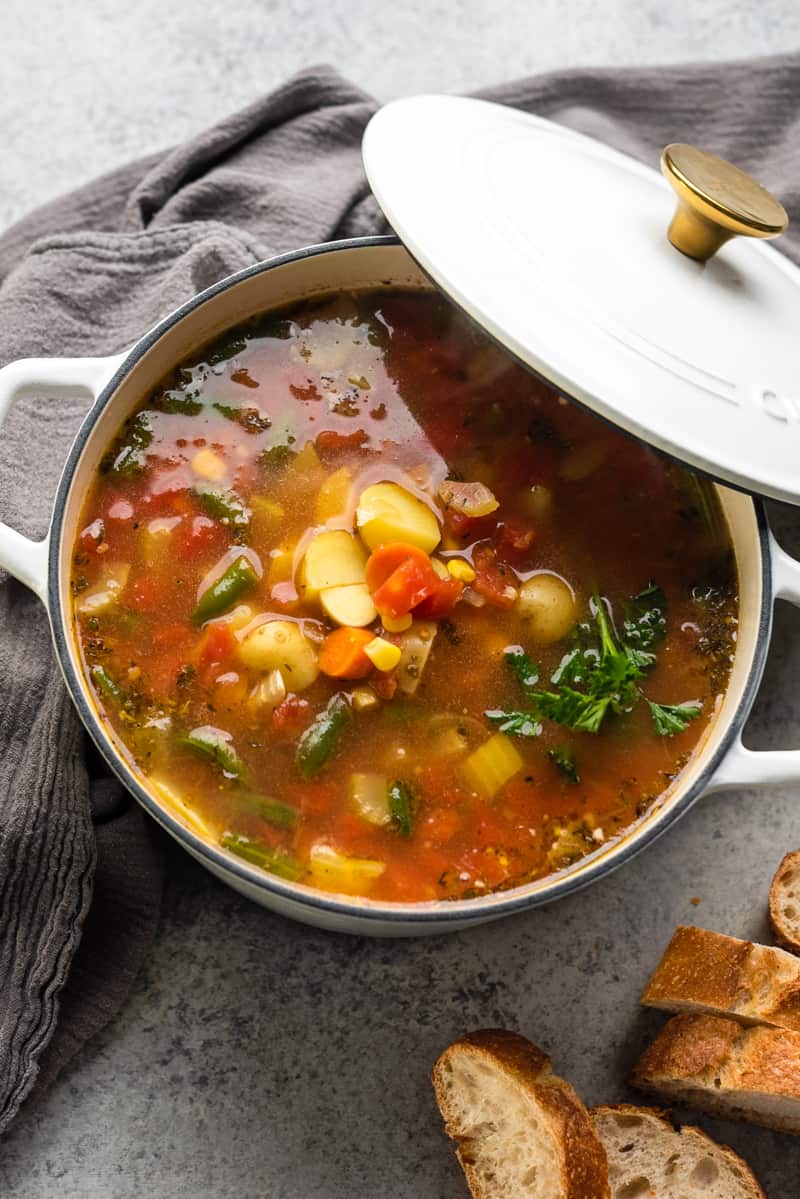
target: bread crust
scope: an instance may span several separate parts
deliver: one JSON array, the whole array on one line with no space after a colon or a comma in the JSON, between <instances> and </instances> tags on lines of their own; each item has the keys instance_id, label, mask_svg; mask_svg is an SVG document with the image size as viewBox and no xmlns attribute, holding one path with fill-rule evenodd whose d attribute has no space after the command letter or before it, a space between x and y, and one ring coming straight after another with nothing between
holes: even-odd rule
<instances>
[{"instance_id":1,"label":"bread crust","mask_svg":"<svg viewBox=\"0 0 800 1199\"><path fill-rule=\"evenodd\" d=\"M641 998L642 1004L671 1012L697 1012L727 1016L747 1024L760 1023L800 1032L800 961L781 949L741 940L708 930L689 926L678 926Z\"/></svg>"},{"instance_id":2,"label":"bread crust","mask_svg":"<svg viewBox=\"0 0 800 1199\"><path fill-rule=\"evenodd\" d=\"M663 1097L681 1098L697 1108L777 1129L800 1133L800 1033L761 1025L746 1027L733 1020L712 1016L684 1014L671 1018L636 1064L630 1078L632 1086ZM770 1111L761 1110L765 1101L773 1101Z\"/></svg>"},{"instance_id":3,"label":"bread crust","mask_svg":"<svg viewBox=\"0 0 800 1199\"><path fill-rule=\"evenodd\" d=\"M472 1147L459 1132L448 1101L448 1088L445 1076L455 1057L461 1054L472 1055L502 1074L526 1092L547 1121L560 1150L561 1196L565 1199L610 1199L605 1151L584 1105L570 1084L551 1072L549 1056L521 1035L500 1029L487 1029L467 1034L447 1047L436 1062L432 1075L435 1094L448 1134L456 1143L458 1156L474 1199L514 1199L481 1186L479 1175L472 1160Z\"/></svg>"},{"instance_id":4,"label":"bread crust","mask_svg":"<svg viewBox=\"0 0 800 1199\"><path fill-rule=\"evenodd\" d=\"M786 854L780 863L771 883L769 894L769 911L770 923L777 941L783 948L796 954L800 954L800 914L794 923L789 922L783 914L781 901L788 876L800 871L800 849Z\"/></svg>"},{"instance_id":5,"label":"bread crust","mask_svg":"<svg viewBox=\"0 0 800 1199\"><path fill-rule=\"evenodd\" d=\"M627 1116L639 1119L657 1121L678 1138L687 1140L700 1152L705 1152L714 1157L721 1157L737 1172L749 1199L768 1199L753 1172L746 1161L728 1146L715 1141L700 1129L692 1125L676 1126L673 1121L669 1110L654 1107L625 1104L618 1105L598 1105L589 1109L590 1116L594 1119L600 1119L605 1116Z\"/></svg>"}]
</instances>

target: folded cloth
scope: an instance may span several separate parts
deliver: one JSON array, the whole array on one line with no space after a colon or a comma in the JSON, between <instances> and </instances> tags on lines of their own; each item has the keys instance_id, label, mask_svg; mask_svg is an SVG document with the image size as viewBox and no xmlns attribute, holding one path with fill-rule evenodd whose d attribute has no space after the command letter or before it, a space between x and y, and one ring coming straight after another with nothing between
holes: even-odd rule
<instances>
[{"instance_id":1,"label":"folded cloth","mask_svg":"<svg viewBox=\"0 0 800 1199\"><path fill-rule=\"evenodd\" d=\"M0 237L0 363L30 355L105 355L122 350L157 320L197 291L262 258L300 245L385 230L360 166L360 137L376 103L328 68L304 71L280 89L178 148L129 165L35 212ZM49 1082L83 1043L118 1012L155 935L163 873L160 837L90 750L55 667L44 610L22 586L4 576L0 588L0 1130L8 1124L38 1079ZM795 218L800 214L800 55L743 63L623 72L604 70L562 72L486 91L481 96L541 114L595 136L654 165L664 144L675 140L695 142L748 168L779 195ZM55 478L84 407L72 398L44 393L16 405L0 440L0 509L3 519L31 537L45 536ZM792 233L780 245L800 260L800 233Z\"/></svg>"}]
</instances>

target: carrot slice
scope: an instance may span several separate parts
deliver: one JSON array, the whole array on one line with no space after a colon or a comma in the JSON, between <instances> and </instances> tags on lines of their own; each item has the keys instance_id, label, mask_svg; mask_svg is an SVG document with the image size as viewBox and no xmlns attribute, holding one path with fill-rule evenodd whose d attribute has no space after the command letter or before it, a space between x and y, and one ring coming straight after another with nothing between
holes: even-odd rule
<instances>
[{"instance_id":1,"label":"carrot slice","mask_svg":"<svg viewBox=\"0 0 800 1199\"><path fill-rule=\"evenodd\" d=\"M432 570L429 556L418 547L410 543L395 542L379 545L370 555L365 568L365 581L370 591L374 593L407 559L415 562L423 572L426 569Z\"/></svg>"},{"instance_id":2,"label":"carrot slice","mask_svg":"<svg viewBox=\"0 0 800 1199\"><path fill-rule=\"evenodd\" d=\"M374 633L362 628L342 627L328 634L323 642L319 656L319 669L331 678L356 679L365 677L372 669L372 663L364 651L366 646L374 639Z\"/></svg>"},{"instance_id":3,"label":"carrot slice","mask_svg":"<svg viewBox=\"0 0 800 1199\"><path fill-rule=\"evenodd\" d=\"M406 559L373 594L373 601L379 612L395 619L407 614L419 604L437 591L440 581L438 576L429 563L424 566L412 559Z\"/></svg>"}]
</instances>

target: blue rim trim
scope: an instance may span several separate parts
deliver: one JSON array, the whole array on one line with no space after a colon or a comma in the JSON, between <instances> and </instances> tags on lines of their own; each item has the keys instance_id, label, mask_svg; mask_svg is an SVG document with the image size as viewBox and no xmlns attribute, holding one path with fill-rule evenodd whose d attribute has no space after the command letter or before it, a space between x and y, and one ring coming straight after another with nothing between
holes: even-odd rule
<instances>
[{"instance_id":1,"label":"blue rim trim","mask_svg":"<svg viewBox=\"0 0 800 1199\"><path fill-rule=\"evenodd\" d=\"M417 904L383 903L371 900L344 902L323 892L286 881L247 866L200 838L152 798L120 755L87 698L87 684L73 666L68 634L61 616L59 563L66 507L75 470L99 415L119 385L157 341L168 331L216 295L249 278L303 259L344 250L402 245L395 236L378 236L337 241L303 248L248 267L206 289L165 318L136 344L86 415L67 457L54 500L50 534L47 597L53 640L70 695L85 726L109 768L157 822L205 862L242 881L300 906L367 922L417 925L479 922L538 907L580 890L624 865L671 827L701 796L744 725L759 686L766 659L772 620L772 576L768 525L763 503L753 498L761 552L762 600L756 648L742 697L718 746L692 785L677 802L667 802L659 816L642 818L646 823L630 843L607 847L598 859L575 874L554 875L534 892L526 893L527 885L469 900L440 900Z\"/></svg>"}]
</instances>

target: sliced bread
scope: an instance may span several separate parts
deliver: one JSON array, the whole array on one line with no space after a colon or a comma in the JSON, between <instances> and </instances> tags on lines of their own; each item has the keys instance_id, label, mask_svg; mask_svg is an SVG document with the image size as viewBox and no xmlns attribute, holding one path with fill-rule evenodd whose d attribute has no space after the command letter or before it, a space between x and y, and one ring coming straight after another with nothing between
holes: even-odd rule
<instances>
[{"instance_id":1,"label":"sliced bread","mask_svg":"<svg viewBox=\"0 0 800 1199\"><path fill-rule=\"evenodd\" d=\"M641 998L643 1005L673 1012L690 1012L727 1016L747 1024L764 1024L800 1032L800 959L781 949L738 939L700 928L679 925Z\"/></svg>"},{"instance_id":2,"label":"sliced bread","mask_svg":"<svg viewBox=\"0 0 800 1199\"><path fill-rule=\"evenodd\" d=\"M630 1082L636 1087L672 1102L681 1102L705 1112L800 1134L800 1033L764 1026L746 1027L736 1021L713 1016L685 1014L671 1018L634 1067Z\"/></svg>"},{"instance_id":3,"label":"sliced bread","mask_svg":"<svg viewBox=\"0 0 800 1199\"><path fill-rule=\"evenodd\" d=\"M788 854L783 858L773 879L769 894L769 911L772 928L779 943L794 953L800 953L800 850Z\"/></svg>"},{"instance_id":4,"label":"sliced bread","mask_svg":"<svg viewBox=\"0 0 800 1199\"><path fill-rule=\"evenodd\" d=\"M474 1199L610 1199L605 1152L584 1105L570 1085L551 1072L548 1056L521 1035L501 1030L484 1030L459 1038L442 1053L433 1070L433 1086L448 1134L457 1144L457 1154Z\"/></svg>"},{"instance_id":5,"label":"sliced bread","mask_svg":"<svg viewBox=\"0 0 800 1199\"><path fill-rule=\"evenodd\" d=\"M654 1108L621 1105L595 1107L589 1111L607 1154L612 1199L767 1199L746 1162L729 1148L715 1142L699 1129L689 1126L676 1129L666 1113Z\"/></svg>"}]
</instances>

